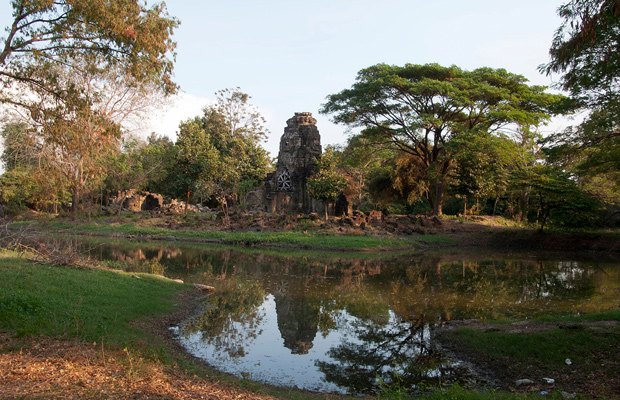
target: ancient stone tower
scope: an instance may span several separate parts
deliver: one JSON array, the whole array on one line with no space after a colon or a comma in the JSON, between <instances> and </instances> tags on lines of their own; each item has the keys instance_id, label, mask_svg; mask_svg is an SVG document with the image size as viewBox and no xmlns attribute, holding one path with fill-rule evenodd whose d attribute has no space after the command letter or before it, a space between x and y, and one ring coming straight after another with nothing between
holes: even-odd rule
<instances>
[{"instance_id":1,"label":"ancient stone tower","mask_svg":"<svg viewBox=\"0 0 620 400\"><path fill-rule=\"evenodd\" d=\"M307 179L312 173L316 157L320 156L322 152L319 132L316 126L316 121L310 112L300 112L287 121L287 125L281 138L277 164L275 172L267 175L265 189L266 211L288 214L316 212L318 204L316 200L311 198L307 188Z\"/></svg>"}]
</instances>

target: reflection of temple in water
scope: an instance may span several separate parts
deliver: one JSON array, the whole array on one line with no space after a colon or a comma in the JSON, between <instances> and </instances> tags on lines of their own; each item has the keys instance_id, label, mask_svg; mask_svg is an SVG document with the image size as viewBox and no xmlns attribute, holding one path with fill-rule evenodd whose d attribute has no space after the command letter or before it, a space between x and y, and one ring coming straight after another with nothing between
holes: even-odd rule
<instances>
[{"instance_id":1,"label":"reflection of temple in water","mask_svg":"<svg viewBox=\"0 0 620 400\"><path fill-rule=\"evenodd\" d=\"M278 328L284 341L284 346L291 350L291 354L307 354L312 347L318 329L319 315L319 309L310 299L303 295L303 286L289 293L276 295L275 298Z\"/></svg>"}]
</instances>

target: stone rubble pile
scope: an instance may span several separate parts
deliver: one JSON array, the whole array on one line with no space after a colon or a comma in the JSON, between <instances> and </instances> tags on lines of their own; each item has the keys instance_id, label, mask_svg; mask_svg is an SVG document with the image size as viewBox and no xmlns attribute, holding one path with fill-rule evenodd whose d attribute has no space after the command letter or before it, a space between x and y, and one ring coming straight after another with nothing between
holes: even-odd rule
<instances>
[{"instance_id":1,"label":"stone rubble pile","mask_svg":"<svg viewBox=\"0 0 620 400\"><path fill-rule=\"evenodd\" d=\"M138 212L148 211L157 214L180 214L185 212L185 202L165 198L160 194L152 193L145 191L136 191L134 188L129 190L117 192L114 196L110 196L107 205L104 210L111 212L117 212L122 202L122 209L127 211ZM205 212L212 211L207 207L203 207L199 205L193 205L191 203L188 207L188 212Z\"/></svg>"}]
</instances>

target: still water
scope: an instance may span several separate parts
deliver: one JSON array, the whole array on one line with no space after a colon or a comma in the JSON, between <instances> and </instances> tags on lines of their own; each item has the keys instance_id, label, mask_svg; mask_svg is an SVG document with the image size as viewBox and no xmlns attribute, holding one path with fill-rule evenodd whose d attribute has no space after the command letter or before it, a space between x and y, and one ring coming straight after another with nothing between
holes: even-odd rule
<instances>
[{"instance_id":1,"label":"still water","mask_svg":"<svg viewBox=\"0 0 620 400\"><path fill-rule=\"evenodd\" d=\"M132 243L113 244L91 246L91 255L117 261L121 268L160 273L172 278L215 286L217 291L203 301L196 315L173 329L186 350L224 372L271 384L327 392L354 393L375 393L382 382L398 381L410 387L460 383L463 387L489 384L465 364L444 354L434 334L451 320L504 320L533 318L542 314L574 315L618 308L620 298L620 261L578 255L469 253L459 252L386 254L352 253L276 252L198 246L188 247Z\"/></svg>"}]
</instances>

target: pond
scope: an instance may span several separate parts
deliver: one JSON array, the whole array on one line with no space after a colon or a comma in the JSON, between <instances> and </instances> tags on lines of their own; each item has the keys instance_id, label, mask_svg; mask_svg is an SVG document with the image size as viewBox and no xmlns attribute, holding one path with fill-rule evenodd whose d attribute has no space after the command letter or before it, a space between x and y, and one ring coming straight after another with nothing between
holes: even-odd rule
<instances>
[{"instance_id":1,"label":"pond","mask_svg":"<svg viewBox=\"0 0 620 400\"><path fill-rule=\"evenodd\" d=\"M508 320L533 318L545 314L573 315L616 309L620 295L620 262L577 255L514 253L457 252L380 254L265 251L197 246L174 246L133 243L129 245L111 243L92 247L91 254L99 258L116 260L122 268L162 273L171 278L214 286L217 292L206 298L195 316L174 328L177 338L189 352L224 372L266 383L324 392L349 393L375 393L382 384L397 381L409 387L438 385L458 382L463 387L478 387L490 384L467 364L445 355L433 334L451 320Z\"/></svg>"}]
</instances>

